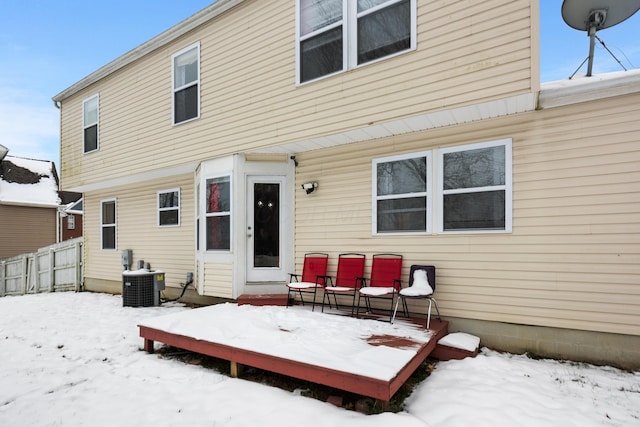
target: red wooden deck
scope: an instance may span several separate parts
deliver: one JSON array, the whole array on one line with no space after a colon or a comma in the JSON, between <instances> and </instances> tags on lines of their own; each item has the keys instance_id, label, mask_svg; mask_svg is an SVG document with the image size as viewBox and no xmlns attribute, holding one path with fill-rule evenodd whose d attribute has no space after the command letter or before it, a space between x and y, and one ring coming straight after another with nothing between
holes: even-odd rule
<instances>
[{"instance_id":1,"label":"red wooden deck","mask_svg":"<svg viewBox=\"0 0 640 427\"><path fill-rule=\"evenodd\" d=\"M415 355L405 365L400 367L396 375L389 381L302 362L218 343L172 333L140 325L140 335L144 340L144 349L148 352L153 353L155 341L194 352L230 361L232 375L237 375L241 364L324 385L388 402L391 398L435 348L438 340L447 334L448 322L432 319L430 327L434 334L428 342L418 343L403 337L385 335L369 337L366 341L371 346L384 345L390 347L405 348L409 346L417 348ZM416 321L424 325L424 318Z\"/></svg>"}]
</instances>

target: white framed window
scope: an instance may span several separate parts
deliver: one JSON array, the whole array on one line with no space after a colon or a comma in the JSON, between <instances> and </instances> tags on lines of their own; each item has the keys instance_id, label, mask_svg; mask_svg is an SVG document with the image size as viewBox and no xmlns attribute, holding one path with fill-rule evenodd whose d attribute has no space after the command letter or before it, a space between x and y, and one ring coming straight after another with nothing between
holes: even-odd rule
<instances>
[{"instance_id":1,"label":"white framed window","mask_svg":"<svg viewBox=\"0 0 640 427\"><path fill-rule=\"evenodd\" d=\"M158 226L180 226L180 190L178 187L173 189L163 190L157 192L157 202L158 214L157 216Z\"/></svg>"},{"instance_id":2,"label":"white framed window","mask_svg":"<svg viewBox=\"0 0 640 427\"><path fill-rule=\"evenodd\" d=\"M512 228L512 139L503 139L494 141L452 147L439 150L438 231L443 233L458 232L511 232Z\"/></svg>"},{"instance_id":3,"label":"white framed window","mask_svg":"<svg viewBox=\"0 0 640 427\"><path fill-rule=\"evenodd\" d=\"M99 95L97 94L83 100L83 152L88 153L99 149Z\"/></svg>"},{"instance_id":4,"label":"white framed window","mask_svg":"<svg viewBox=\"0 0 640 427\"><path fill-rule=\"evenodd\" d=\"M67 229L70 230L74 230L75 228L75 217L73 214L69 214L67 217Z\"/></svg>"},{"instance_id":5,"label":"white framed window","mask_svg":"<svg viewBox=\"0 0 640 427\"><path fill-rule=\"evenodd\" d=\"M116 198L101 200L101 248L104 250L115 250L117 246L117 211Z\"/></svg>"},{"instance_id":6,"label":"white framed window","mask_svg":"<svg viewBox=\"0 0 640 427\"><path fill-rule=\"evenodd\" d=\"M416 0L296 0L296 32L297 84L304 83L415 49L416 45Z\"/></svg>"},{"instance_id":7,"label":"white framed window","mask_svg":"<svg viewBox=\"0 0 640 427\"><path fill-rule=\"evenodd\" d=\"M200 112L200 43L198 42L183 49L172 56L172 76L173 98L173 124L178 124L199 118Z\"/></svg>"},{"instance_id":8,"label":"white framed window","mask_svg":"<svg viewBox=\"0 0 640 427\"><path fill-rule=\"evenodd\" d=\"M432 200L431 193L433 185L431 178L432 159L430 151L381 158L373 160L373 204L372 208L373 216L372 226L374 234L405 233L431 233L431 212Z\"/></svg>"},{"instance_id":9,"label":"white framed window","mask_svg":"<svg viewBox=\"0 0 640 427\"><path fill-rule=\"evenodd\" d=\"M205 212L205 238L206 250L230 250L231 240L231 196L232 192L231 185L231 179L229 175L211 177L206 179Z\"/></svg>"}]
</instances>

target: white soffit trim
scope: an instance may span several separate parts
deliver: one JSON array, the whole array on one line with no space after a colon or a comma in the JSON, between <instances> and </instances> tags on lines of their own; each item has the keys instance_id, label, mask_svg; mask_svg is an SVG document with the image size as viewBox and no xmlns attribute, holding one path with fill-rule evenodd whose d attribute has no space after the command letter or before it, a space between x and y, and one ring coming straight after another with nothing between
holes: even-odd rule
<instances>
[{"instance_id":1,"label":"white soffit trim","mask_svg":"<svg viewBox=\"0 0 640 427\"><path fill-rule=\"evenodd\" d=\"M365 141L448 126L457 125L536 110L536 93L527 93L507 98L466 106L428 113L378 124L370 125L336 134L328 135L310 139L251 151L257 153L296 153L337 146L352 143Z\"/></svg>"},{"instance_id":2,"label":"white soffit trim","mask_svg":"<svg viewBox=\"0 0 640 427\"><path fill-rule=\"evenodd\" d=\"M95 191L115 187L141 183L144 182L189 173L193 173L196 169L200 162L191 162L189 163L167 168L163 168L135 174L98 182L71 187L67 191L83 192Z\"/></svg>"},{"instance_id":3,"label":"white soffit trim","mask_svg":"<svg viewBox=\"0 0 640 427\"><path fill-rule=\"evenodd\" d=\"M181 36L214 18L246 0L219 0L198 12L146 42L133 49L107 64L81 80L56 95L51 99L55 102L60 102L120 69L159 48L168 44Z\"/></svg>"},{"instance_id":4,"label":"white soffit trim","mask_svg":"<svg viewBox=\"0 0 640 427\"><path fill-rule=\"evenodd\" d=\"M584 76L569 80L564 80L545 83L541 84L541 88L539 98L539 109L550 108L597 100L610 97L619 96L640 92L640 69L602 74L589 77Z\"/></svg>"}]
</instances>

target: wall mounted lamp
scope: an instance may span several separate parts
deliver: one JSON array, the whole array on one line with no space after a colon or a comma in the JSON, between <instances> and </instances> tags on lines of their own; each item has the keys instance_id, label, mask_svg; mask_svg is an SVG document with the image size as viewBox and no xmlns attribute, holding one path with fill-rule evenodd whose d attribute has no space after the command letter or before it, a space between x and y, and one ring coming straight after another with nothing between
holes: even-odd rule
<instances>
[{"instance_id":1,"label":"wall mounted lamp","mask_svg":"<svg viewBox=\"0 0 640 427\"><path fill-rule=\"evenodd\" d=\"M313 193L318 187L318 183L316 182L309 182L302 184L302 186L301 187L305 190L307 194Z\"/></svg>"}]
</instances>

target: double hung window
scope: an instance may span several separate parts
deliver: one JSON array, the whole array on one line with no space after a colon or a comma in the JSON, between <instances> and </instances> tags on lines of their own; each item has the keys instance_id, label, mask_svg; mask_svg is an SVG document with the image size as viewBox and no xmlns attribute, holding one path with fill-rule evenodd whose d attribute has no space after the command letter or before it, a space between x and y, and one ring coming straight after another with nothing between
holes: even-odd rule
<instances>
[{"instance_id":1,"label":"double hung window","mask_svg":"<svg viewBox=\"0 0 640 427\"><path fill-rule=\"evenodd\" d=\"M188 47L173 55L172 59L173 81L173 123L177 124L198 118L200 113L200 45L197 43Z\"/></svg>"},{"instance_id":2,"label":"double hung window","mask_svg":"<svg viewBox=\"0 0 640 427\"><path fill-rule=\"evenodd\" d=\"M430 231L429 215L431 202L431 183L429 177L431 166L431 152L417 153L406 156L396 156L378 160L374 160L374 204L373 208L375 221L374 233L411 232L425 232Z\"/></svg>"},{"instance_id":3,"label":"double hung window","mask_svg":"<svg viewBox=\"0 0 640 427\"><path fill-rule=\"evenodd\" d=\"M383 58L413 49L416 45L416 7L415 0L296 0L298 22L297 31L298 83L303 83L368 63Z\"/></svg>"},{"instance_id":4,"label":"double hung window","mask_svg":"<svg viewBox=\"0 0 640 427\"><path fill-rule=\"evenodd\" d=\"M492 142L453 147L440 150L440 184L441 227L443 232L454 231L511 231L511 140L502 140Z\"/></svg>"},{"instance_id":5,"label":"double hung window","mask_svg":"<svg viewBox=\"0 0 640 427\"><path fill-rule=\"evenodd\" d=\"M230 176L222 176L220 177L210 178L206 180L206 205L205 209L206 223L206 250L229 250L231 238L231 183Z\"/></svg>"},{"instance_id":6,"label":"double hung window","mask_svg":"<svg viewBox=\"0 0 640 427\"><path fill-rule=\"evenodd\" d=\"M428 151L373 160L373 234L398 233L430 233L432 222L438 224L435 228L437 233L464 232L510 232L512 228L512 166L511 139L438 149L433 168L437 170L438 182L432 181L432 153ZM432 205L437 205L437 216L432 215ZM435 199L431 196L432 188L436 195Z\"/></svg>"},{"instance_id":7,"label":"double hung window","mask_svg":"<svg viewBox=\"0 0 640 427\"><path fill-rule=\"evenodd\" d=\"M103 250L115 250L116 248L117 235L116 214L116 199L101 200L101 246Z\"/></svg>"},{"instance_id":8,"label":"double hung window","mask_svg":"<svg viewBox=\"0 0 640 427\"><path fill-rule=\"evenodd\" d=\"M180 189L162 190L158 192L158 226L175 226L180 225Z\"/></svg>"},{"instance_id":9,"label":"double hung window","mask_svg":"<svg viewBox=\"0 0 640 427\"><path fill-rule=\"evenodd\" d=\"M99 146L99 96L97 94L89 98L88 98L83 101L83 152L86 153L98 150Z\"/></svg>"}]
</instances>

